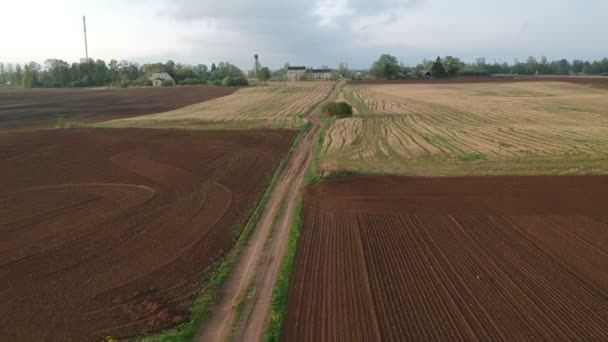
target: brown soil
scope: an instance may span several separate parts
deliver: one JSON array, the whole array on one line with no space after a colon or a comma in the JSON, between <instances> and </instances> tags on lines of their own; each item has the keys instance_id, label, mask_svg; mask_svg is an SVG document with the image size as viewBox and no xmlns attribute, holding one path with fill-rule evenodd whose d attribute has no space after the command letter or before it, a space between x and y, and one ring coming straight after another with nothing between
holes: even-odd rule
<instances>
[{"instance_id":1,"label":"brown soil","mask_svg":"<svg viewBox=\"0 0 608 342\"><path fill-rule=\"evenodd\" d=\"M187 86L189 87L141 88L129 88L125 89L109 88L81 89L14 89L0 90L0 130L12 130L55 127L58 118L63 117L67 124L77 124L97 122L112 119L162 112L205 101L234 93L239 88L229 87Z\"/></svg>"},{"instance_id":2,"label":"brown soil","mask_svg":"<svg viewBox=\"0 0 608 342\"><path fill-rule=\"evenodd\" d=\"M287 313L282 340L287 341L355 341L402 340L603 340L608 334L608 211L608 177L596 176L580 177L417 178L378 177L354 178L318 184L308 189L305 194L302 233L297 252L295 269L290 286Z\"/></svg>"},{"instance_id":3,"label":"brown soil","mask_svg":"<svg viewBox=\"0 0 608 342\"><path fill-rule=\"evenodd\" d=\"M177 325L188 318L190 308L201 287L206 270L230 248L282 156L287 152L295 133L287 131L217 132L191 132L152 130L95 130L40 131L2 134L0 138L0 241L0 341L101 340L107 336L126 337L143 334Z\"/></svg>"},{"instance_id":4,"label":"brown soil","mask_svg":"<svg viewBox=\"0 0 608 342\"><path fill-rule=\"evenodd\" d=\"M594 76L552 76L548 75L534 76L528 76L522 75L520 76L498 76L494 77L484 76L475 76L459 77L440 79L417 79L395 80L390 80L372 79L348 82L351 84L424 84L439 84L462 83L500 83L523 82L565 82L586 85L608 87L608 77Z\"/></svg>"}]
</instances>

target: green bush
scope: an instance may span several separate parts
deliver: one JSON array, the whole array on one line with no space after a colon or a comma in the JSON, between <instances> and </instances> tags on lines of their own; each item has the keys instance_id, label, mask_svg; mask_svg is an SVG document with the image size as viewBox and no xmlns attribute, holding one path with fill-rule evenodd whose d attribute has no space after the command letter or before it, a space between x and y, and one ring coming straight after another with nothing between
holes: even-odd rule
<instances>
[{"instance_id":1,"label":"green bush","mask_svg":"<svg viewBox=\"0 0 608 342\"><path fill-rule=\"evenodd\" d=\"M205 80L197 78L187 78L179 82L180 85L198 85L207 84L207 82Z\"/></svg>"},{"instance_id":2,"label":"green bush","mask_svg":"<svg viewBox=\"0 0 608 342\"><path fill-rule=\"evenodd\" d=\"M247 79L240 77L231 77L227 76L221 81L221 85L224 86L246 86L249 84Z\"/></svg>"},{"instance_id":3,"label":"green bush","mask_svg":"<svg viewBox=\"0 0 608 342\"><path fill-rule=\"evenodd\" d=\"M333 116L337 118L343 118L352 117L353 111L351 105L345 102L330 102L325 105L324 110L328 115Z\"/></svg>"},{"instance_id":4,"label":"green bush","mask_svg":"<svg viewBox=\"0 0 608 342\"><path fill-rule=\"evenodd\" d=\"M161 84L163 87L167 87L174 86L174 82L170 80L163 80Z\"/></svg>"},{"instance_id":5,"label":"green bush","mask_svg":"<svg viewBox=\"0 0 608 342\"><path fill-rule=\"evenodd\" d=\"M152 86L152 81L144 77L139 77L141 78L138 78L132 82L132 85L137 86Z\"/></svg>"},{"instance_id":6,"label":"green bush","mask_svg":"<svg viewBox=\"0 0 608 342\"><path fill-rule=\"evenodd\" d=\"M76 80L78 81L74 81L67 84L67 87L87 87L89 86L89 82L86 80Z\"/></svg>"}]
</instances>

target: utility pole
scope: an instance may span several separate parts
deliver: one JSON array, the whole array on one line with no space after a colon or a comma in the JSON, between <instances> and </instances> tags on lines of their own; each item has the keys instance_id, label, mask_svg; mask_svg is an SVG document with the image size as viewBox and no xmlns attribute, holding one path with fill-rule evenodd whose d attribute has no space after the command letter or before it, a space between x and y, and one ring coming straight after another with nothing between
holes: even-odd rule
<instances>
[{"instance_id":1,"label":"utility pole","mask_svg":"<svg viewBox=\"0 0 608 342\"><path fill-rule=\"evenodd\" d=\"M85 54L87 64L89 62L88 51L87 35L86 22L86 18L87 17L83 16L83 22L84 34L85 50Z\"/></svg>"}]
</instances>

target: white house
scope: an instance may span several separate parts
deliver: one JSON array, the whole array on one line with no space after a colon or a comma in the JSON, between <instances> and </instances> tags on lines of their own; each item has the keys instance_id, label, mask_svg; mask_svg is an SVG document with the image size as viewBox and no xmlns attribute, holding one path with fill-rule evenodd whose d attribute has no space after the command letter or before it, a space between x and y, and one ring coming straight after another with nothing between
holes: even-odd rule
<instances>
[{"instance_id":1,"label":"white house","mask_svg":"<svg viewBox=\"0 0 608 342\"><path fill-rule=\"evenodd\" d=\"M317 69L307 68L303 66L296 66L292 67L288 67L287 74L287 81L299 81L303 79L314 80L327 80L331 79L333 72L329 69Z\"/></svg>"},{"instance_id":2,"label":"white house","mask_svg":"<svg viewBox=\"0 0 608 342\"><path fill-rule=\"evenodd\" d=\"M332 71L329 69L308 69L307 72L308 78L312 80L330 80L332 76Z\"/></svg>"},{"instance_id":3,"label":"white house","mask_svg":"<svg viewBox=\"0 0 608 342\"><path fill-rule=\"evenodd\" d=\"M155 73L150 76L149 80L151 80L153 84L154 87L157 87L162 86L163 81L169 81L174 85L175 85L175 81L169 74L165 72L160 72L162 73Z\"/></svg>"}]
</instances>

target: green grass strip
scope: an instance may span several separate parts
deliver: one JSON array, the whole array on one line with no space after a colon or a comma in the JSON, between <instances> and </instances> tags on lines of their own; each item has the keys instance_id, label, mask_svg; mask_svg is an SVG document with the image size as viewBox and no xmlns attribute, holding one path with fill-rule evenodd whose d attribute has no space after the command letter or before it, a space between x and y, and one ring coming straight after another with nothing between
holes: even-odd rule
<instances>
[{"instance_id":1,"label":"green grass strip","mask_svg":"<svg viewBox=\"0 0 608 342\"><path fill-rule=\"evenodd\" d=\"M282 329L284 318L286 311L289 286L291 276L293 270L297 246L300 235L301 223L302 198L299 198L294 210L294 216L289 234L287 251L282 262L280 272L276 283L274 287L270 315L268 320L264 339L269 342L279 341Z\"/></svg>"},{"instance_id":2,"label":"green grass strip","mask_svg":"<svg viewBox=\"0 0 608 342\"><path fill-rule=\"evenodd\" d=\"M319 119L324 123L319 133L316 146L313 155L312 159L304 175L304 184L308 186L316 183L320 181L323 177L319 169L319 164L321 159L324 146L324 138L327 131L332 125L335 120L329 117L323 117Z\"/></svg>"}]
</instances>

